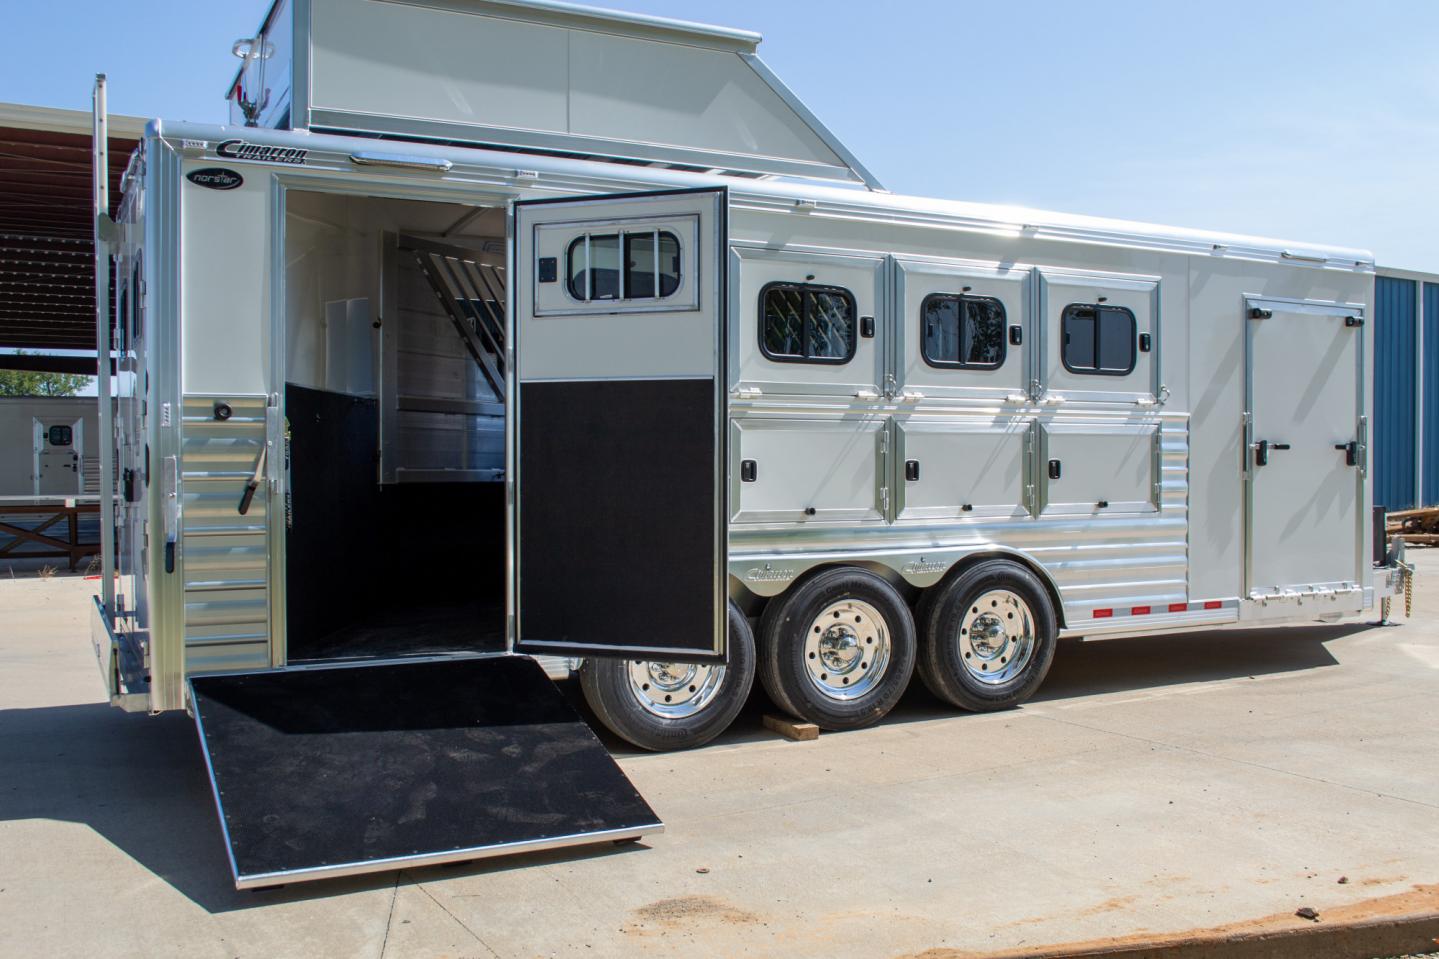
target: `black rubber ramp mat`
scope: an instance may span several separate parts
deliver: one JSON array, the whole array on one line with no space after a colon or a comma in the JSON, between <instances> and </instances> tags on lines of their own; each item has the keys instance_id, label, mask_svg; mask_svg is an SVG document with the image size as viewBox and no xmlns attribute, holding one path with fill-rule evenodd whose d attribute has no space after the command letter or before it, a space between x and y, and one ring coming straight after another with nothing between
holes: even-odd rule
<instances>
[{"instance_id":1,"label":"black rubber ramp mat","mask_svg":"<svg viewBox=\"0 0 1439 959\"><path fill-rule=\"evenodd\" d=\"M663 826L602 745L532 658L507 657L199 677L190 682L195 715L239 889L636 836L660 831Z\"/></svg>"}]
</instances>

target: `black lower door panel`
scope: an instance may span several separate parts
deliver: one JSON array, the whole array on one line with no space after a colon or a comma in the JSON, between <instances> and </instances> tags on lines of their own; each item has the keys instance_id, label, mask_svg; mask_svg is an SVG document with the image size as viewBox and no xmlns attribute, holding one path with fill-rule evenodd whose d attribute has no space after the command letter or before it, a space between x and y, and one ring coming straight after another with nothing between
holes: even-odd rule
<instances>
[{"instance_id":1,"label":"black lower door panel","mask_svg":"<svg viewBox=\"0 0 1439 959\"><path fill-rule=\"evenodd\" d=\"M194 712L238 889L638 836L663 829L655 814L539 666L526 656L501 657L196 677L190 683Z\"/></svg>"}]
</instances>

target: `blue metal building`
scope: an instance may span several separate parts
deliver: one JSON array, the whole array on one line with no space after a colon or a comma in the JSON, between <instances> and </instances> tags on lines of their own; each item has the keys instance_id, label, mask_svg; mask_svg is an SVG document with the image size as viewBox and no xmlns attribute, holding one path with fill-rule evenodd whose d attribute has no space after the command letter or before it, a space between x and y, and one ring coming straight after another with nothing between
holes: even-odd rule
<instances>
[{"instance_id":1,"label":"blue metal building","mask_svg":"<svg viewBox=\"0 0 1439 959\"><path fill-rule=\"evenodd\" d=\"M1439 276L1382 268L1378 271L1373 312L1375 327L1373 438L1373 476L1374 502L1392 511L1424 505L1439 505Z\"/></svg>"}]
</instances>

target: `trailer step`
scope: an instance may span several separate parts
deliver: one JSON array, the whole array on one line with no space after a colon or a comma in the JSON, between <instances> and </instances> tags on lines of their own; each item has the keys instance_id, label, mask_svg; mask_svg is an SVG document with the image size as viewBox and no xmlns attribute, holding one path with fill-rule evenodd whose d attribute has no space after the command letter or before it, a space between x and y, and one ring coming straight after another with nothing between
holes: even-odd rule
<instances>
[{"instance_id":1,"label":"trailer step","mask_svg":"<svg viewBox=\"0 0 1439 959\"><path fill-rule=\"evenodd\" d=\"M573 845L629 839L663 830L661 822L538 664L529 657L503 656L457 661L402 663L198 677L190 679L191 700L237 887L243 889Z\"/></svg>"}]
</instances>

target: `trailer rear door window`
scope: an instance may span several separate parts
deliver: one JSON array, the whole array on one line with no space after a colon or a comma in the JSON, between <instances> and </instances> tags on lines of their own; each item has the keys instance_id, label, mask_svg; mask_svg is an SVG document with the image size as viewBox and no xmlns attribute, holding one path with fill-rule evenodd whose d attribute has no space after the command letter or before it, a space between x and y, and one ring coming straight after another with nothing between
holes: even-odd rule
<instances>
[{"instance_id":1,"label":"trailer rear door window","mask_svg":"<svg viewBox=\"0 0 1439 959\"><path fill-rule=\"evenodd\" d=\"M572 298L585 302L612 300L655 300L670 297L679 289L681 277L681 252L679 239L672 233L660 230L645 230L633 232L582 235L570 243L567 253L567 288Z\"/></svg>"},{"instance_id":2,"label":"trailer rear door window","mask_svg":"<svg viewBox=\"0 0 1439 959\"><path fill-rule=\"evenodd\" d=\"M1100 304L1069 304L1062 313L1062 360L1066 369L1075 373L1122 376L1132 372L1136 362L1137 324L1134 313L1127 308Z\"/></svg>"},{"instance_id":3,"label":"trailer rear door window","mask_svg":"<svg viewBox=\"0 0 1439 959\"><path fill-rule=\"evenodd\" d=\"M842 288L789 283L770 283L761 290L760 348L765 356L775 361L844 364L854 357L856 346L856 304L852 292Z\"/></svg>"},{"instance_id":4,"label":"trailer rear door window","mask_svg":"<svg viewBox=\"0 0 1439 959\"><path fill-rule=\"evenodd\" d=\"M923 358L928 365L940 368L997 369L1003 364L1006 353L1006 314L1003 304L993 297L937 293L927 296L921 304L922 346Z\"/></svg>"}]
</instances>

